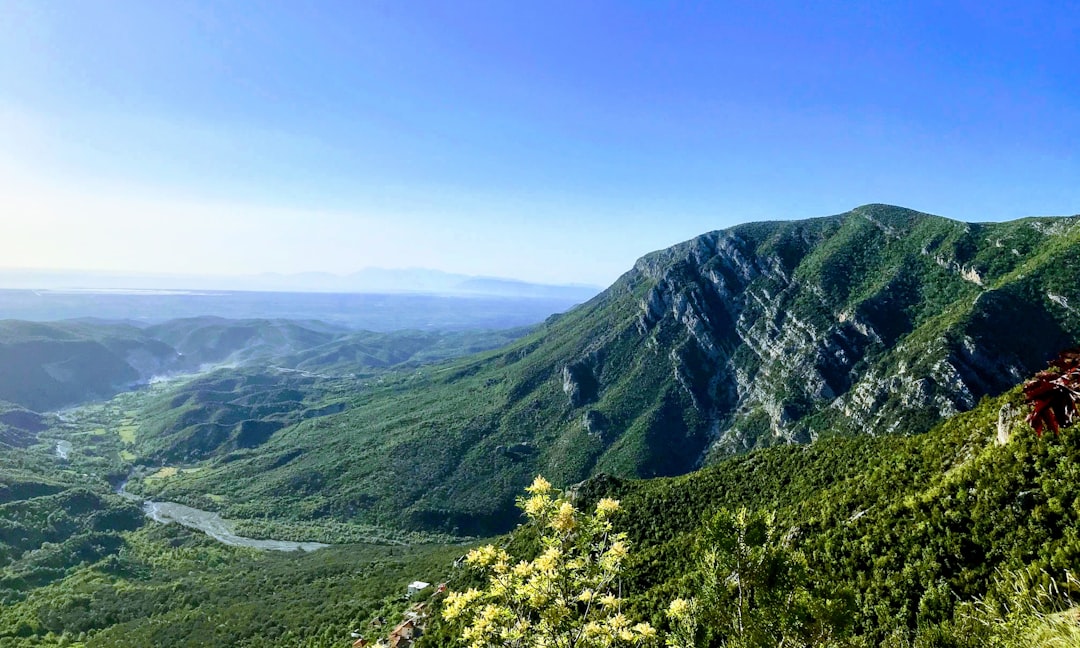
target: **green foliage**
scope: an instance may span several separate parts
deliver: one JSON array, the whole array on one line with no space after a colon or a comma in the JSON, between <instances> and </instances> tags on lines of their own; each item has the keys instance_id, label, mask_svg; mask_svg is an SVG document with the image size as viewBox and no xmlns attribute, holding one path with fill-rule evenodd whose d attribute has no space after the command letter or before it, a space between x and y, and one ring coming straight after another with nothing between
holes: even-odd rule
<instances>
[{"instance_id":1,"label":"green foliage","mask_svg":"<svg viewBox=\"0 0 1080 648\"><path fill-rule=\"evenodd\" d=\"M268 637L279 638L290 645L335 646L369 618L400 614L406 583L417 578L436 579L446 572L461 548L456 545L402 545L420 539L378 528L330 523L310 529L263 521L265 533L314 534L337 541L381 540L384 544L353 544L306 554L261 553L223 546L195 531L148 522L138 504L114 495L112 490L126 477L131 466L118 457L121 451L149 442L145 434L136 434L136 446L125 444L115 430L138 418L147 402L166 394L173 386L162 384L143 391L124 394L108 402L70 410L61 417L41 417L48 425L28 447L0 447L0 645L5 646L263 645ZM56 437L70 439L74 446L69 459L59 459L54 451Z\"/></svg>"},{"instance_id":2,"label":"green foliage","mask_svg":"<svg viewBox=\"0 0 1080 648\"><path fill-rule=\"evenodd\" d=\"M1019 417L1005 420L1013 439L1004 447L996 442L999 412L1017 411L1023 397L1017 388L999 399L987 399L971 412L956 416L924 436L821 440L809 447L776 447L729 460L682 478L644 481L594 480L581 491L588 502L598 497L618 497L625 506L628 535L638 549L625 572L631 610L661 625L670 599L702 597L703 585L696 575L702 560L692 551L710 531L706 521L715 520L716 510L747 508L750 520L768 520L768 511L775 511L773 538L787 539L795 569L784 572L808 593L762 606L767 623L822 625L816 635L840 639L851 630L851 641L880 646L884 641L903 641L896 646L962 646L954 640L962 612L988 595L999 572L1024 573L1034 583L1065 582L1080 561L1080 431L1073 426L1054 439L1039 440ZM707 623L710 632L731 628L730 615Z\"/></svg>"},{"instance_id":3,"label":"green foliage","mask_svg":"<svg viewBox=\"0 0 1080 648\"><path fill-rule=\"evenodd\" d=\"M374 342L361 336L285 353L290 344L312 344L304 331L247 333L203 322L196 327L231 350L248 349L298 372L248 368L130 394L68 414L48 428L0 437L0 644L164 645L194 639L201 645L332 644L370 615L391 613L405 581L446 572L458 547L343 547L293 557L228 549L180 528L149 525L109 491L134 470L132 491L221 511L249 532L303 539L413 541L401 531L455 537L503 532L519 519L512 499L538 471L565 485L593 476L581 488L584 505L618 497L625 511L627 541L636 548L621 565L622 614L668 629L672 644L758 642L765 636L800 643L911 646L1013 645L1071 622L1074 568L1080 561L1080 430L1067 426L1054 438L1039 439L1010 413L1022 405L1019 389L991 398L1080 334L1077 285L1080 233L1074 218L970 226L897 208L871 205L841 216L804 222L752 224L710 234L645 258L606 293L534 330L509 347L441 364L420 366L420 359L442 357L439 343L416 333ZM71 330L18 329L26 350L51 335L110 348L80 325ZM538 542L537 560L549 549L532 529L513 536L511 546ZM77 444L69 461L52 456L54 438ZM683 477L637 480L692 471L709 450L715 464ZM573 577L583 583L602 574L585 562ZM998 574L1019 574L1020 589L1011 594ZM945 412L971 409L934 427ZM997 445L999 422L1013 439ZM498 609L490 623L510 622ZM817 438L810 446L779 444ZM330 367L330 377L304 374Z\"/></svg>"},{"instance_id":4,"label":"green foliage","mask_svg":"<svg viewBox=\"0 0 1080 648\"><path fill-rule=\"evenodd\" d=\"M262 553L223 546L203 536L173 525L151 525L128 535L105 556L75 564L64 577L8 600L0 609L0 645L13 647L55 645L79 640L94 648L175 645L228 646L261 646L270 638L284 645L333 646L342 645L353 628L366 627L369 620L379 616L391 618L402 613L406 583L419 578L435 579L445 572L461 547L423 545L411 547L356 545L330 548L307 554Z\"/></svg>"},{"instance_id":5,"label":"green foliage","mask_svg":"<svg viewBox=\"0 0 1080 648\"><path fill-rule=\"evenodd\" d=\"M907 641L896 635L891 640L891 645L946 646L953 648L1073 648L1080 645L1080 612L1076 598L1080 590L1080 585L1070 573L1060 581L1044 573L1035 574L1008 571L999 575L990 586L988 594L973 601L957 603L953 618Z\"/></svg>"},{"instance_id":6,"label":"green foliage","mask_svg":"<svg viewBox=\"0 0 1080 648\"><path fill-rule=\"evenodd\" d=\"M719 642L731 648L769 647L783 645L818 646L837 645L848 629L851 611L848 598L811 592L808 587L810 581L804 556L792 546L794 538L783 536L772 511L752 513L745 507L732 511L722 507L703 525L696 554L701 580L695 624L701 628L700 645ZM685 616L669 609L669 615L677 627L686 625Z\"/></svg>"},{"instance_id":7,"label":"green foliage","mask_svg":"<svg viewBox=\"0 0 1080 648\"><path fill-rule=\"evenodd\" d=\"M471 648L564 646L568 648L604 648L618 646L644 646L654 644L659 636L649 623L635 623L622 613L620 573L629 551L625 535L614 531L611 519L620 505L613 499L600 499L593 513L581 513L540 476L527 489L531 495L518 503L539 535L540 550L535 559L515 563L506 551L489 544L467 554L466 563L480 570L487 582L485 588L449 593L442 609L442 618L455 623L461 643Z\"/></svg>"},{"instance_id":8,"label":"green foliage","mask_svg":"<svg viewBox=\"0 0 1080 648\"><path fill-rule=\"evenodd\" d=\"M769 448L731 459L684 477L644 481L598 478L581 486L579 504L591 508L604 497L620 499L630 552L621 572L623 614L669 630L668 640L688 647L687 637L716 645L737 640L731 613L743 610L744 628L781 632L797 645L877 645L966 648L977 645L1025 646L1015 633L1061 633L1067 627L1072 572L1080 561L1080 432L1074 427L1040 440L1016 417L1003 419L1013 435L1007 446L996 444L999 413L1018 410L1023 398L1018 388L922 435L823 439L812 445ZM416 578L438 580L462 549L454 546L345 546L302 555L261 554L229 548L175 526L145 525L133 533L113 528L138 509L107 494L108 485L79 475L109 465L76 452L73 467L46 455L49 446L0 452L4 519L16 521L26 544L3 542L4 550L20 553L3 568L2 642L17 647L83 641L89 646L164 645L195 637L203 645L257 645L269 636L284 637L293 645L333 645L370 617L394 615L404 584ZM540 556L544 551L534 524L511 538L516 555ZM678 618L667 614L673 598L697 607L697 615ZM731 581L733 555L758 567ZM1062 595L1052 604L1038 592L1054 581ZM740 581L748 587L741 606L732 585ZM1026 597L1032 604L1023 610L1008 597ZM1008 582L1022 582L1021 594L1009 594ZM487 581L463 581L467 587L487 587ZM432 638L448 637L444 629L434 627ZM39 541L43 551L25 551Z\"/></svg>"},{"instance_id":9,"label":"green foliage","mask_svg":"<svg viewBox=\"0 0 1080 648\"><path fill-rule=\"evenodd\" d=\"M151 364L167 369L180 367L175 363L175 352L166 345L153 339L138 328L126 325L97 325L86 322L37 323L3 320L0 324L0 399L36 410L43 411L119 392L128 385L145 378L127 358L142 356Z\"/></svg>"},{"instance_id":10,"label":"green foliage","mask_svg":"<svg viewBox=\"0 0 1080 648\"><path fill-rule=\"evenodd\" d=\"M783 538L772 511L752 513L744 507L733 512L721 507L702 527L694 554L694 584L697 593L691 599L675 598L664 613L670 625L667 643L670 648L689 648L721 645L727 648L772 648L776 646L848 646L854 597L830 591L812 592L806 559L793 545L791 534Z\"/></svg>"}]
</instances>

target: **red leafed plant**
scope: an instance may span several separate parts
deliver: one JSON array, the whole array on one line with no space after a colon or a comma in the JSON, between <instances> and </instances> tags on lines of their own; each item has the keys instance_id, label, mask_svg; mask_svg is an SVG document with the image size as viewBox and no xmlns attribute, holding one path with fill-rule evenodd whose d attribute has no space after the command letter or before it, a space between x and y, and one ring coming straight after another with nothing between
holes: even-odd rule
<instances>
[{"instance_id":1,"label":"red leafed plant","mask_svg":"<svg viewBox=\"0 0 1080 648\"><path fill-rule=\"evenodd\" d=\"M1057 358L1049 363L1050 367L1038 373L1024 385L1024 393L1028 402L1033 407L1027 419L1039 437L1047 427L1053 430L1056 436L1062 426L1068 426L1077 418L1080 407L1080 347L1064 350Z\"/></svg>"}]
</instances>

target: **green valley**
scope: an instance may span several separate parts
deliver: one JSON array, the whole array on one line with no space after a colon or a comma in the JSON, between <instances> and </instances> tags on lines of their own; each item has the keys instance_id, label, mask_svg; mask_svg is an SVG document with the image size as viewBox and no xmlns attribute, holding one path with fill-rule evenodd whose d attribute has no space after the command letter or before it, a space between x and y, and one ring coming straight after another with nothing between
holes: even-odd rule
<instances>
[{"instance_id":1,"label":"green valley","mask_svg":"<svg viewBox=\"0 0 1080 648\"><path fill-rule=\"evenodd\" d=\"M598 297L530 328L501 331L357 331L313 321L192 319L145 326L113 321L3 322L0 346L8 359L0 416L0 646L344 645L353 632L376 637L411 604L403 588L414 579L466 588L477 581L456 559L485 536L527 557L536 555L535 529L513 530L521 519L514 498L540 473L587 508L605 496L623 502L618 524L634 548L623 579L628 613L665 631L669 601L703 596L709 582L701 556L719 523L743 508L750 520L770 520L791 556L798 600L764 597L754 611L765 632L790 632L790 645L944 647L995 645L1009 626L1031 628L1035 617L1013 618L1022 598L1041 614L1075 614L1080 546L1080 446L1075 425L1039 438L1023 419L1026 405L1018 387L1061 349L1080 343L1080 216L973 225L885 205L868 205L834 217L740 225L649 254ZM142 500L193 507L234 537L332 545L295 554L229 546L193 529L146 518ZM701 627L701 645L731 645L732 631L720 612ZM457 628L430 616L422 646L450 645ZM723 591L712 607L727 610Z\"/></svg>"}]
</instances>

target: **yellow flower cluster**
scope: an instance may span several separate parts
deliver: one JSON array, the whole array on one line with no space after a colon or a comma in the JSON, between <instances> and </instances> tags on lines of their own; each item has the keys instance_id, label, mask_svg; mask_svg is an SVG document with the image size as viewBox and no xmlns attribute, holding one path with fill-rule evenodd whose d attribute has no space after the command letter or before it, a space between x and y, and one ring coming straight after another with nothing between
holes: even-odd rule
<instances>
[{"instance_id":1,"label":"yellow flower cluster","mask_svg":"<svg viewBox=\"0 0 1080 648\"><path fill-rule=\"evenodd\" d=\"M642 622L633 626L632 630L638 636L645 639L653 639L657 637L657 633L656 629L646 622Z\"/></svg>"},{"instance_id":2,"label":"yellow flower cluster","mask_svg":"<svg viewBox=\"0 0 1080 648\"><path fill-rule=\"evenodd\" d=\"M692 613L692 603L682 598L677 598L672 600L667 611L667 616L673 620L686 620Z\"/></svg>"},{"instance_id":3,"label":"yellow flower cluster","mask_svg":"<svg viewBox=\"0 0 1080 648\"><path fill-rule=\"evenodd\" d=\"M598 517L608 516L620 510L620 502L617 500L609 498L602 498L597 502L596 511Z\"/></svg>"},{"instance_id":4,"label":"yellow flower cluster","mask_svg":"<svg viewBox=\"0 0 1080 648\"><path fill-rule=\"evenodd\" d=\"M553 571L558 567L562 552L558 547L550 547L541 554L534 562L535 570L547 572Z\"/></svg>"},{"instance_id":5,"label":"yellow flower cluster","mask_svg":"<svg viewBox=\"0 0 1080 648\"><path fill-rule=\"evenodd\" d=\"M575 515L576 511L571 503L565 501L560 504L550 522L550 527L561 533L568 533L574 529L576 525Z\"/></svg>"},{"instance_id":6,"label":"yellow flower cluster","mask_svg":"<svg viewBox=\"0 0 1080 648\"><path fill-rule=\"evenodd\" d=\"M523 560L514 566L513 571L513 576L519 579L524 579L531 575L533 571L533 567L532 563Z\"/></svg>"},{"instance_id":7,"label":"yellow flower cluster","mask_svg":"<svg viewBox=\"0 0 1080 648\"><path fill-rule=\"evenodd\" d=\"M455 619L473 603L482 597L482 593L475 588L471 588L464 592L449 592L444 602L442 614L447 620L451 620Z\"/></svg>"},{"instance_id":8,"label":"yellow flower cluster","mask_svg":"<svg viewBox=\"0 0 1080 648\"><path fill-rule=\"evenodd\" d=\"M547 495L551 493L553 489L552 485L545 479L541 476L538 475L530 486L526 487L526 491L534 495Z\"/></svg>"},{"instance_id":9,"label":"yellow flower cluster","mask_svg":"<svg viewBox=\"0 0 1080 648\"><path fill-rule=\"evenodd\" d=\"M697 603L695 599L676 598L668 605L667 616L672 626L666 638L665 645L669 648L693 648L696 643L695 637L697 633L698 624L697 615Z\"/></svg>"},{"instance_id":10,"label":"yellow flower cluster","mask_svg":"<svg viewBox=\"0 0 1080 648\"><path fill-rule=\"evenodd\" d=\"M622 613L622 600L616 595L619 573L630 552L625 534L612 532L611 516L619 511L619 501L607 497L597 502L594 513L581 513L543 477L538 476L518 503L538 531L541 550L535 560L514 562L506 551L491 544L468 551L466 563L487 577L487 589L448 594L444 604L443 617L461 624L459 637L471 648L514 646L522 648L551 648L573 644L582 648L643 648L658 645L658 633L649 623L635 623Z\"/></svg>"},{"instance_id":11,"label":"yellow flower cluster","mask_svg":"<svg viewBox=\"0 0 1080 648\"><path fill-rule=\"evenodd\" d=\"M627 558L629 551L626 542L620 538L613 541L606 552L600 557L600 565L603 569L613 571L618 570L623 562Z\"/></svg>"},{"instance_id":12,"label":"yellow flower cluster","mask_svg":"<svg viewBox=\"0 0 1080 648\"><path fill-rule=\"evenodd\" d=\"M539 519L546 511L550 504L550 500L544 496L535 496L528 499L524 502L523 508L527 516L531 519Z\"/></svg>"},{"instance_id":13,"label":"yellow flower cluster","mask_svg":"<svg viewBox=\"0 0 1080 648\"><path fill-rule=\"evenodd\" d=\"M468 564L475 567L487 567L501 563L505 564L509 561L510 557L504 550L498 548L493 545L486 545L470 551L467 555L465 559Z\"/></svg>"},{"instance_id":14,"label":"yellow flower cluster","mask_svg":"<svg viewBox=\"0 0 1080 648\"><path fill-rule=\"evenodd\" d=\"M481 608L479 613L474 617L472 625L466 628L461 637L472 647L477 648L490 645L490 638L502 636L507 629L505 625L506 620L513 619L513 614L507 607L491 604L486 604Z\"/></svg>"}]
</instances>

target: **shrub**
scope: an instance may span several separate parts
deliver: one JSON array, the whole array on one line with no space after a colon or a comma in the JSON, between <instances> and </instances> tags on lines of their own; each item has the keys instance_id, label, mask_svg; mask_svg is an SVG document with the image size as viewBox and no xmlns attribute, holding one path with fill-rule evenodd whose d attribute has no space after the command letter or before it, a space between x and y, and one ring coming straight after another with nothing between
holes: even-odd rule
<instances>
[{"instance_id":1,"label":"shrub","mask_svg":"<svg viewBox=\"0 0 1080 648\"><path fill-rule=\"evenodd\" d=\"M657 631L648 623L631 621L624 613L619 576L630 550L624 533L614 533L611 519L619 510L618 500L601 499L591 514L579 511L540 476L517 502L540 535L540 553L535 559L514 562L506 551L491 544L471 551L466 557L467 564L479 570L487 580L486 588L448 593L442 613L444 619L458 624L460 641L471 648L504 647L537 648L551 646L574 648L600 648L653 645L659 640Z\"/></svg>"}]
</instances>

